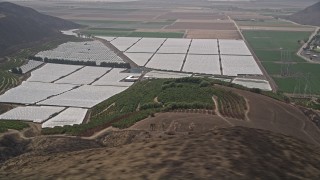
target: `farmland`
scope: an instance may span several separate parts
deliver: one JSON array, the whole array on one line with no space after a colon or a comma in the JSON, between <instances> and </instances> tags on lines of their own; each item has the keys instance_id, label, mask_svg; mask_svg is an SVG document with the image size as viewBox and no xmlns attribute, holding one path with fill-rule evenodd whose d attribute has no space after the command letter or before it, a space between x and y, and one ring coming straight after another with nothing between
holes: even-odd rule
<instances>
[{"instance_id":1,"label":"farmland","mask_svg":"<svg viewBox=\"0 0 320 180\"><path fill-rule=\"evenodd\" d=\"M297 41L305 41L311 33L309 32L293 32L271 31L245 31L244 34L248 42L269 74L270 74L277 84L280 90L289 93L304 93L304 88L308 85L306 93L311 94L320 94L320 83L319 79L320 75L318 70L320 67L320 65L316 64L311 64L305 61L296 55L296 51L297 52L301 45ZM289 52L289 59L288 56L286 62L290 63L289 68L289 76L281 76L281 47L283 51ZM307 76L309 73L309 77L308 81L302 77Z\"/></svg>"},{"instance_id":2,"label":"farmland","mask_svg":"<svg viewBox=\"0 0 320 180\"><path fill-rule=\"evenodd\" d=\"M73 127L58 128L48 129L44 129L44 133L48 133L48 134L65 132L68 134L83 134L92 133L98 129L113 125L113 126L121 128L126 128L156 112L165 111L169 111L177 109L204 109L208 111L212 111L216 108L212 99L212 95L216 95L218 99L222 98L228 99L229 94L234 97L232 102L237 104L238 100L241 107L238 107L237 112L235 109L230 111L235 111L232 116L235 118L241 118L247 106L242 103L245 101L238 96L219 88L213 87L211 80L205 81L207 80L196 78L181 78L183 79L169 80L164 79L150 80L146 80L138 83L126 90L100 103L92 108L91 119L89 123ZM226 105L221 109L230 109ZM229 103L229 101L221 101Z\"/></svg>"}]
</instances>

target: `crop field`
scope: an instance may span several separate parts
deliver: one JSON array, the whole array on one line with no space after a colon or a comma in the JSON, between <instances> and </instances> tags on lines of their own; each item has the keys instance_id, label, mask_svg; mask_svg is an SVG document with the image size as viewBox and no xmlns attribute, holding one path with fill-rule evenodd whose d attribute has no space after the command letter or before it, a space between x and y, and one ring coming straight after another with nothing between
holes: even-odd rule
<instances>
[{"instance_id":1,"label":"crop field","mask_svg":"<svg viewBox=\"0 0 320 180\"><path fill-rule=\"evenodd\" d=\"M272 89L268 81L259 79L242 78L235 78L232 82L232 83L244 86L244 87L253 88L258 88L262 90L269 91L273 90Z\"/></svg>"},{"instance_id":2,"label":"crop field","mask_svg":"<svg viewBox=\"0 0 320 180\"><path fill-rule=\"evenodd\" d=\"M8 72L4 71L0 71L0 94L4 93L5 91L18 85L19 83L19 81L17 77Z\"/></svg>"},{"instance_id":3,"label":"crop field","mask_svg":"<svg viewBox=\"0 0 320 180\"><path fill-rule=\"evenodd\" d=\"M28 106L24 107L18 107L11 110L1 115L0 114L0 119L11 120L25 121L29 121L37 123L41 123L45 121L55 114L57 114L65 109L64 107L58 107L40 106Z\"/></svg>"},{"instance_id":4,"label":"crop field","mask_svg":"<svg viewBox=\"0 0 320 180\"><path fill-rule=\"evenodd\" d=\"M92 83L96 80L98 79L109 71L111 70L111 68L101 67L97 67L85 66L85 67L75 72L68 76L63 78L56 81L55 82L55 83L60 84L65 84L84 85L88 85Z\"/></svg>"},{"instance_id":5,"label":"crop field","mask_svg":"<svg viewBox=\"0 0 320 180\"><path fill-rule=\"evenodd\" d=\"M33 82L45 82L49 83L55 81L72 73L84 67L85 66L81 66L71 65L67 66L58 64L52 64L48 63L41 68L31 72L31 77L26 81Z\"/></svg>"},{"instance_id":6,"label":"crop field","mask_svg":"<svg viewBox=\"0 0 320 180\"><path fill-rule=\"evenodd\" d=\"M42 51L35 56L44 59L46 58L51 59L57 59L74 61L87 62L94 62L98 65L99 65L103 62L110 63L124 63L124 61L114 52L102 43L98 41L89 41L85 42L70 42L60 45L55 49L46 51Z\"/></svg>"},{"instance_id":7,"label":"crop field","mask_svg":"<svg viewBox=\"0 0 320 180\"><path fill-rule=\"evenodd\" d=\"M164 79L173 79L180 78L191 77L192 74L183 73L171 72L159 71L153 70L149 72L144 76L149 78Z\"/></svg>"},{"instance_id":8,"label":"crop field","mask_svg":"<svg viewBox=\"0 0 320 180\"><path fill-rule=\"evenodd\" d=\"M124 53L125 55L139 66L144 66L153 55L153 53Z\"/></svg>"},{"instance_id":9,"label":"crop field","mask_svg":"<svg viewBox=\"0 0 320 180\"><path fill-rule=\"evenodd\" d=\"M116 29L129 29L127 30L133 29L131 30L140 29L160 29L164 27L165 26L172 24L174 21L175 20L157 21L152 21L148 22L142 21L123 21L105 20L72 20L75 22L81 24L86 25L91 27L91 29L96 28Z\"/></svg>"},{"instance_id":10,"label":"crop field","mask_svg":"<svg viewBox=\"0 0 320 180\"><path fill-rule=\"evenodd\" d=\"M311 64L305 61L296 55L296 53L301 46L297 41L308 39L310 32L296 32L262 31L245 31L244 34L247 40L252 48L267 71L272 77L275 81L278 86L280 91L291 93L304 93L304 88L308 87L307 88L307 93L316 94L320 94L320 72L319 74L320 64ZM284 50L289 51L290 57L287 61L291 63L288 70L290 75L282 77L281 72L282 65L281 64L281 52L280 47ZM308 81L303 77L308 76L309 73L309 77ZM300 73L304 76L299 78Z\"/></svg>"},{"instance_id":11,"label":"crop field","mask_svg":"<svg viewBox=\"0 0 320 180\"><path fill-rule=\"evenodd\" d=\"M68 91L75 87L74 85L64 84L43 83L39 82L34 82L24 81L22 84L6 92L2 95L0 97L0 102L7 103L28 104L33 104L48 98L49 97L60 94L64 92Z\"/></svg>"},{"instance_id":12,"label":"crop field","mask_svg":"<svg viewBox=\"0 0 320 180\"><path fill-rule=\"evenodd\" d=\"M263 75L263 74L256 62L252 56L230 56L224 55L220 57L222 58L221 59L223 75L232 76L236 76L240 74L242 74Z\"/></svg>"},{"instance_id":13,"label":"crop field","mask_svg":"<svg viewBox=\"0 0 320 180\"><path fill-rule=\"evenodd\" d=\"M142 38L141 40L137 42L134 46L131 47L125 52L130 53L155 53L160 46L164 43L166 39L162 38Z\"/></svg>"},{"instance_id":14,"label":"crop field","mask_svg":"<svg viewBox=\"0 0 320 180\"><path fill-rule=\"evenodd\" d=\"M217 55L219 54L218 49L217 39L193 39L189 50L189 54L195 54L212 55Z\"/></svg>"},{"instance_id":15,"label":"crop field","mask_svg":"<svg viewBox=\"0 0 320 180\"><path fill-rule=\"evenodd\" d=\"M125 51L140 40L142 38L140 37L141 38L133 37L119 37L117 38L112 41L111 40L111 44L115 46L116 48L117 46L117 49L121 51Z\"/></svg>"},{"instance_id":16,"label":"crop field","mask_svg":"<svg viewBox=\"0 0 320 180\"><path fill-rule=\"evenodd\" d=\"M195 22L177 22L171 25L166 27L166 29L194 29L211 30L237 30L235 25L233 24L235 23L216 23L218 22L213 23Z\"/></svg>"},{"instance_id":17,"label":"crop field","mask_svg":"<svg viewBox=\"0 0 320 180\"><path fill-rule=\"evenodd\" d=\"M146 67L155 69L164 70L180 71L181 68L186 55L184 54L155 54L151 60L147 63Z\"/></svg>"},{"instance_id":18,"label":"crop field","mask_svg":"<svg viewBox=\"0 0 320 180\"><path fill-rule=\"evenodd\" d=\"M162 39L147 38L135 39L123 37L119 37L112 41L111 41L120 51L123 50L125 55L138 65L153 69L172 71L180 71L192 73L221 75L231 76L246 75L258 75L263 76L263 74L247 46L243 40L229 40L221 39L223 40L211 39L176 39L174 38ZM221 74L221 68L223 73Z\"/></svg>"},{"instance_id":19,"label":"crop field","mask_svg":"<svg viewBox=\"0 0 320 180\"><path fill-rule=\"evenodd\" d=\"M219 56L217 55L188 55L182 71L187 72L197 73L212 74L221 75L220 67Z\"/></svg>"},{"instance_id":20,"label":"crop field","mask_svg":"<svg viewBox=\"0 0 320 180\"><path fill-rule=\"evenodd\" d=\"M226 111L226 116L235 118L242 119L247 107L244 99L240 96L211 85L211 82L204 79L194 78L185 78L181 79L159 79L142 81L122 92L100 103L92 108L91 119L88 124L82 124L76 127L72 127L56 128L43 131L47 134L52 134L64 132L68 134L86 134L88 135L101 128L105 128L112 125L112 126L120 128L126 128L131 126L137 122L148 117L150 114L161 111L172 111L178 109L201 109L201 113L206 112L210 112L214 114L215 104L212 98L214 94L219 99L222 101L220 109ZM238 102L240 106L235 106ZM158 102L154 102L156 98Z\"/></svg>"},{"instance_id":21,"label":"crop field","mask_svg":"<svg viewBox=\"0 0 320 180\"><path fill-rule=\"evenodd\" d=\"M166 40L160 48L157 53L163 53L168 54L173 53L177 54L181 53L182 54L186 54L189 48L191 41L191 39L176 39L170 38Z\"/></svg>"},{"instance_id":22,"label":"crop field","mask_svg":"<svg viewBox=\"0 0 320 180\"><path fill-rule=\"evenodd\" d=\"M90 108L97 104L126 89L128 88L126 87L102 86L91 86L85 85L80 87L64 93L58 96L53 97L45 100L38 103L40 105L60 106L71 107L75 107Z\"/></svg>"},{"instance_id":23,"label":"crop field","mask_svg":"<svg viewBox=\"0 0 320 180\"><path fill-rule=\"evenodd\" d=\"M28 63L23 65L19 68L21 69L23 74L24 74L42 65L44 63L42 62L31 60L30 60L27 62Z\"/></svg>"},{"instance_id":24,"label":"crop field","mask_svg":"<svg viewBox=\"0 0 320 180\"><path fill-rule=\"evenodd\" d=\"M94 37L99 38L110 42L111 41L115 39L117 37L103 36L96 36Z\"/></svg>"},{"instance_id":25,"label":"crop field","mask_svg":"<svg viewBox=\"0 0 320 180\"><path fill-rule=\"evenodd\" d=\"M123 73L121 72L127 69L118 68L114 68L109 72L93 83L92 85L99 86L113 86L128 87L132 85L134 83L132 82L127 82L121 81L125 78L133 74L131 73L127 73L123 72ZM135 74L136 76L140 76L142 74Z\"/></svg>"},{"instance_id":26,"label":"crop field","mask_svg":"<svg viewBox=\"0 0 320 180\"><path fill-rule=\"evenodd\" d=\"M21 130L22 130L29 127L29 125L27 123L18 121L5 120L1 120L0 123L0 133L6 132L8 129Z\"/></svg>"},{"instance_id":27,"label":"crop field","mask_svg":"<svg viewBox=\"0 0 320 180\"><path fill-rule=\"evenodd\" d=\"M82 123L86 115L88 110L87 109L77 108L67 108L67 109L60 113L56 116L50 119L42 124L42 128L52 128L58 126L73 125Z\"/></svg>"},{"instance_id":28,"label":"crop field","mask_svg":"<svg viewBox=\"0 0 320 180\"><path fill-rule=\"evenodd\" d=\"M215 13L209 12L211 13L192 12L169 12L165 14L158 17L157 19L180 19L197 20L224 20L228 19L225 15L217 14L219 13Z\"/></svg>"},{"instance_id":29,"label":"crop field","mask_svg":"<svg viewBox=\"0 0 320 180\"><path fill-rule=\"evenodd\" d=\"M221 55L245 55L250 56L252 55L250 51L246 45L244 41L240 40L219 40L219 44L220 52Z\"/></svg>"},{"instance_id":30,"label":"crop field","mask_svg":"<svg viewBox=\"0 0 320 180\"><path fill-rule=\"evenodd\" d=\"M247 109L247 107L245 99L241 96L238 95L234 93L229 93L231 94L227 94L218 96L218 102L219 108L218 108L221 114L224 116L232 118L245 120L245 113Z\"/></svg>"}]
</instances>

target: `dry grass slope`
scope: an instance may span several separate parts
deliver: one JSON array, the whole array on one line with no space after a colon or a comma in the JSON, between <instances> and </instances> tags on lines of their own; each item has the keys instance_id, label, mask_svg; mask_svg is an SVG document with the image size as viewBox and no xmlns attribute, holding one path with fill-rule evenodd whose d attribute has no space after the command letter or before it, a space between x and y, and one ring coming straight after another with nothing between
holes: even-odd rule
<instances>
[{"instance_id":1,"label":"dry grass slope","mask_svg":"<svg viewBox=\"0 0 320 180\"><path fill-rule=\"evenodd\" d=\"M199 134L194 134L182 136L162 136L162 138L153 138L147 137L142 141L113 148L98 148L80 151L65 153L41 153L40 155L34 154L31 156L27 154L9 160L1 166L0 174L0 178L9 179L17 179L26 178L33 179L37 178L44 179L55 179L59 178L70 179L102 179L106 178L119 179L232 179L317 179L320 175L320 153L318 147L312 146L290 137L261 130L236 127L225 129L218 129ZM130 140L138 134L132 133L121 135L119 134L113 137L117 138ZM112 142L114 138L106 138L104 143ZM125 144L126 140L121 143Z\"/></svg>"}]
</instances>

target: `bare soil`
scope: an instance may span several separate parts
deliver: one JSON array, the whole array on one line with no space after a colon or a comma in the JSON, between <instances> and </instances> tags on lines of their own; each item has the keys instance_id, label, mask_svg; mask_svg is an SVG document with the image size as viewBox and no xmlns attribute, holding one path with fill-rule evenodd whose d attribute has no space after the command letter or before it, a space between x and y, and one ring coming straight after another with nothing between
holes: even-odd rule
<instances>
[{"instance_id":1,"label":"bare soil","mask_svg":"<svg viewBox=\"0 0 320 180\"><path fill-rule=\"evenodd\" d=\"M166 27L166 29L194 29L211 30L237 30L235 25L233 24L235 23L213 23L195 22L177 22L172 25Z\"/></svg>"},{"instance_id":2,"label":"bare soil","mask_svg":"<svg viewBox=\"0 0 320 180\"><path fill-rule=\"evenodd\" d=\"M0 179L110 179L223 179L317 179L320 175L320 153L318 147L312 146L290 137L261 130L236 127L234 128L220 129L214 130L204 133L187 135L171 136L152 138L147 138L141 142L134 142L130 144L109 148L108 147L87 149L69 152L49 153L45 151L38 151L38 153L28 153L9 160L0 166ZM52 141L49 141L44 144L51 144L51 148L55 147ZM75 149L79 146L71 147L77 144L71 143L69 147ZM131 137L136 133L132 133L122 136ZM79 143L89 145L87 141ZM113 141L111 137L106 142ZM61 141L64 146L67 142ZM116 136L121 139L121 135Z\"/></svg>"},{"instance_id":3,"label":"bare soil","mask_svg":"<svg viewBox=\"0 0 320 180\"><path fill-rule=\"evenodd\" d=\"M191 38L208 39L242 39L238 31L234 30L230 31L226 30L188 30L187 33L186 38Z\"/></svg>"}]
</instances>

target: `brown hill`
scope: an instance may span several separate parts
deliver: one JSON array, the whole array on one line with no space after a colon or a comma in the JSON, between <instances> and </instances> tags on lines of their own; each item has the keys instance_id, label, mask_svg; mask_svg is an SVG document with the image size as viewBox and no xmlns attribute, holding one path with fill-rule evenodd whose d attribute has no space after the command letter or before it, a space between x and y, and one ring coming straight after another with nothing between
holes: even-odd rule
<instances>
[{"instance_id":1,"label":"brown hill","mask_svg":"<svg viewBox=\"0 0 320 180\"><path fill-rule=\"evenodd\" d=\"M296 22L300 24L307 25L320 26L320 2L317 3L309 7L286 18L292 21Z\"/></svg>"},{"instance_id":2,"label":"brown hill","mask_svg":"<svg viewBox=\"0 0 320 180\"><path fill-rule=\"evenodd\" d=\"M180 135L156 137L146 137L137 142L112 148L96 148L94 144L92 149L71 152L53 153L43 151L35 153L31 152L9 160L2 164L0 170L0 179L123 179L318 179L320 175L320 152L318 147L307 144L288 136L273 133L269 131L239 127L234 127L187 135ZM141 132L128 134L126 130L104 139L104 144L111 144L117 138L125 144L136 137L146 133ZM48 149L56 149L53 140L47 141L41 140L37 144ZM61 144L66 146L67 140L57 144L61 150ZM69 148L73 150L74 140Z\"/></svg>"},{"instance_id":3,"label":"brown hill","mask_svg":"<svg viewBox=\"0 0 320 180\"><path fill-rule=\"evenodd\" d=\"M0 2L0 56L1 56L7 53L11 50L12 51L18 47L22 47L23 45L27 45L31 43L46 40L53 38L63 36L58 30L65 29L79 28L80 25L58 18L42 14L30 8L20 6L12 3L6 2Z\"/></svg>"}]
</instances>

